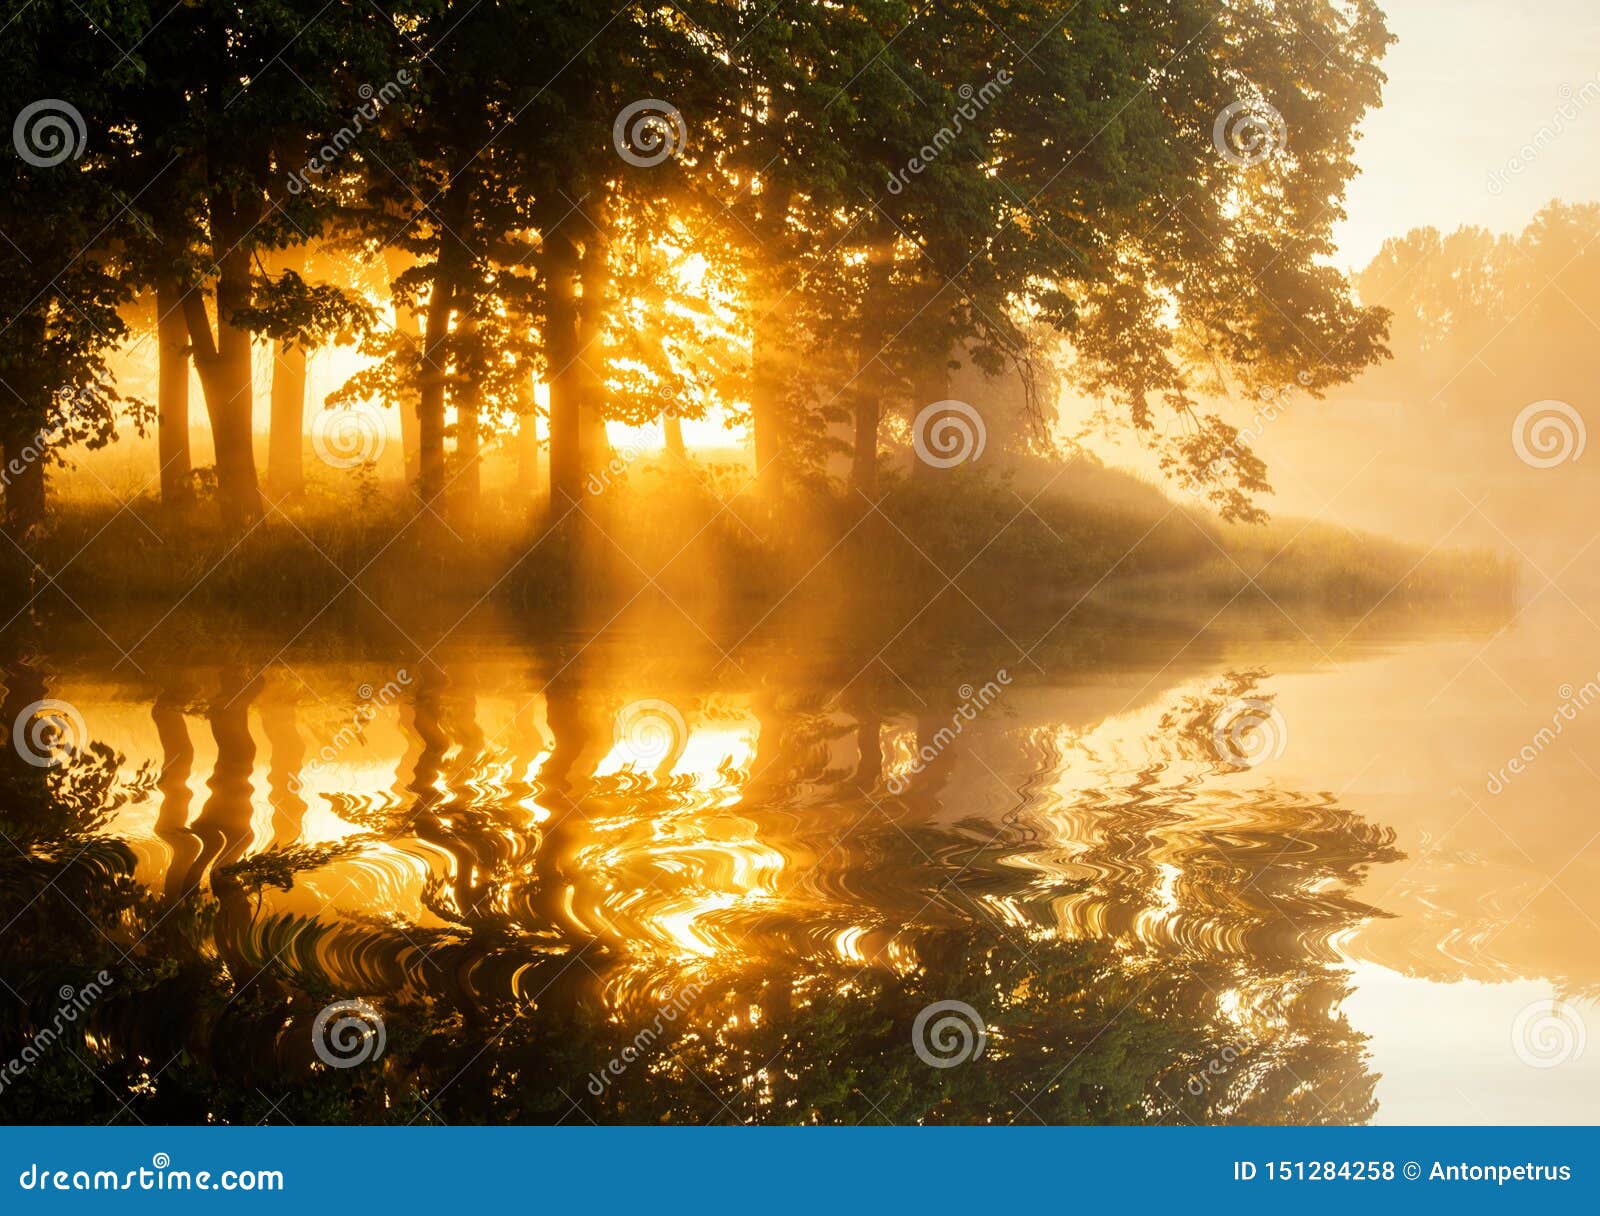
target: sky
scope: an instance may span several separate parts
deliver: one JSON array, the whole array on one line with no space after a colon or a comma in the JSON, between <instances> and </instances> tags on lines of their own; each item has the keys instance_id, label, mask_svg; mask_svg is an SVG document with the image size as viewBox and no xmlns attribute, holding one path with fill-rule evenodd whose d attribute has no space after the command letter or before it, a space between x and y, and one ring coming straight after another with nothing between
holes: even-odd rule
<instances>
[{"instance_id":1,"label":"sky","mask_svg":"<svg viewBox=\"0 0 1600 1216\"><path fill-rule=\"evenodd\" d=\"M1356 155L1362 171L1348 193L1348 220L1336 230L1343 262L1354 269L1367 263L1386 238L1426 224L1449 230L1464 224L1481 224L1497 231L1518 231L1552 197L1600 202L1600 0L1529 0L1521 5L1500 0L1379 0L1398 40L1384 61L1388 80L1382 109L1368 117ZM1509 164L1544 126L1567 128L1516 173ZM1558 116L1564 105L1577 112L1570 120Z\"/></svg>"}]
</instances>

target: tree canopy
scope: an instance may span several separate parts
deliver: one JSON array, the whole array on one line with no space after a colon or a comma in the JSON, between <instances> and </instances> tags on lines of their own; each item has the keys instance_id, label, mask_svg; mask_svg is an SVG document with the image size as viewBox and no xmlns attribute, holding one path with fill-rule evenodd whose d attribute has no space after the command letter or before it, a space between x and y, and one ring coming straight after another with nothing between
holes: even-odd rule
<instances>
[{"instance_id":1,"label":"tree canopy","mask_svg":"<svg viewBox=\"0 0 1600 1216\"><path fill-rule=\"evenodd\" d=\"M560 521L610 454L605 423L715 417L748 429L757 492L772 500L840 477L870 500L892 452L947 437L928 420L962 367L1021 383L1034 446L1051 446L1039 385L1075 382L1157 447L1170 474L1230 518L1256 518L1265 469L1235 428L1199 403L1216 387L1329 389L1382 356L1385 314L1360 304L1330 257L1360 118L1379 101L1387 30L1373 0L1116 4L1103 0L961 0L932 12L897 0L625 6L406 0L386 8L205 0L176 7L36 0L6 38L8 107L21 119L42 99L57 99L83 148L64 161L5 149L8 298L0 363L14 392L4 405L8 459L54 418L50 449L110 435L118 405L103 359L126 338L115 311L135 293L153 292L161 322L162 393L163 463L188 470L186 367L198 370L216 451L215 486L224 519L239 527L261 517L252 361L271 351L275 436L304 396L303 352L334 339L361 342L368 360L330 404L399 408L418 498L475 503L481 441L516 429L548 440L548 521ZM35 518L43 511L43 473L26 494L8 486L11 515ZM983 402L955 411L982 435ZM271 459L297 464L291 434ZM307 249L326 273L305 275Z\"/></svg>"}]
</instances>

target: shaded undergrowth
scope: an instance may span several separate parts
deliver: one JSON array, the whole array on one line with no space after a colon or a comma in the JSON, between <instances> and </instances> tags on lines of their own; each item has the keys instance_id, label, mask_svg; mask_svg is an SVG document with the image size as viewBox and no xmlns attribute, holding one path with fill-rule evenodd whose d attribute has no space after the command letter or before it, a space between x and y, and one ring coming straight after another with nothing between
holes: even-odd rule
<instances>
[{"instance_id":1,"label":"shaded undergrowth","mask_svg":"<svg viewBox=\"0 0 1600 1216\"><path fill-rule=\"evenodd\" d=\"M623 601L647 589L688 605L721 604L734 615L760 616L797 594L835 598L857 610L915 604L941 594L960 594L988 611L1095 596L1140 603L1233 598L1241 593L1359 613L1383 602L1510 601L1516 587L1513 563L1486 551L1422 549L1324 524L1288 519L1257 526L1228 525L1086 461L1040 490L962 472L891 480L874 500L818 483L774 503L718 469L641 462L555 514L523 494L485 494L470 506L457 500L431 510L410 495L364 493L354 498L316 489L269 506L265 518L248 530L225 530L205 506L175 514L148 497L121 506L62 503L46 526L6 545L0 559L7 611L58 594L85 608L109 601L160 608L180 603L219 604L248 611L314 609L349 591L386 606L423 598L469 605L494 599L521 610Z\"/></svg>"}]
</instances>

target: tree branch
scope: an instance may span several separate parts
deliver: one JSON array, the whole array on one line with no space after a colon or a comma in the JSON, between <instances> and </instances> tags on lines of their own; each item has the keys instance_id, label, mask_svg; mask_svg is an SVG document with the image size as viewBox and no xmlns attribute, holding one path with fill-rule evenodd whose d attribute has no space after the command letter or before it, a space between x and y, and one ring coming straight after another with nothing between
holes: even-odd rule
<instances>
[{"instance_id":1,"label":"tree branch","mask_svg":"<svg viewBox=\"0 0 1600 1216\"><path fill-rule=\"evenodd\" d=\"M183 314L190 334L193 349L192 353L197 365L208 365L217 359L217 351L210 320L206 312L204 301L198 288L192 287L185 292L182 301Z\"/></svg>"}]
</instances>

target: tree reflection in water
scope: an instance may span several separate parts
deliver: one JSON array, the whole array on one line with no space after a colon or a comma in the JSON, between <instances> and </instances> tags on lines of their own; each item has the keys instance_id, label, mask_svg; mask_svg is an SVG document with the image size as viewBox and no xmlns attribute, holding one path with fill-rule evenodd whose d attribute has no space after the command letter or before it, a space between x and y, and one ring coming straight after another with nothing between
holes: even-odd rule
<instances>
[{"instance_id":1,"label":"tree reflection in water","mask_svg":"<svg viewBox=\"0 0 1600 1216\"><path fill-rule=\"evenodd\" d=\"M0 967L7 989L0 1055L15 1059L55 1017L61 991L106 969L115 982L0 1093L0 1116L18 1122L410 1122L1363 1122L1376 1108L1361 1039L1338 1011L1348 986L1333 939L1377 913L1353 898L1368 866L1396 858L1391 835L1326 798L1234 783L1210 746L1210 723L1228 700L1257 693L1263 673L1229 674L1209 690L1170 697L1131 770L1098 756L1086 736L1029 708L999 707L913 772L904 763L949 721L955 702L832 677L780 679L684 699L695 736L677 767L633 764L615 742L624 685L585 665L549 659L520 674L515 714L493 732L479 724L479 665L424 666L390 715L403 740L382 780L317 788L299 779L320 742L299 715L305 701L248 663L166 672L147 700L162 755L133 763L99 743L48 769L3 750ZM370 1001L385 1022L383 1055L353 1068L328 1067L312 1046L316 1014L341 997ZM936 1002L962 1002L982 1017L983 1052L952 1067L930 1067L912 1044L919 1014ZM6 668L6 722L46 691L40 671L19 660ZM209 728L216 754L197 813L192 793L198 731ZM149 803L155 813L144 851L121 829L126 810ZM307 837L316 816L335 816L343 835ZM166 862L152 882L140 863L155 844ZM970 781L987 769L993 788L979 797Z\"/></svg>"}]
</instances>

